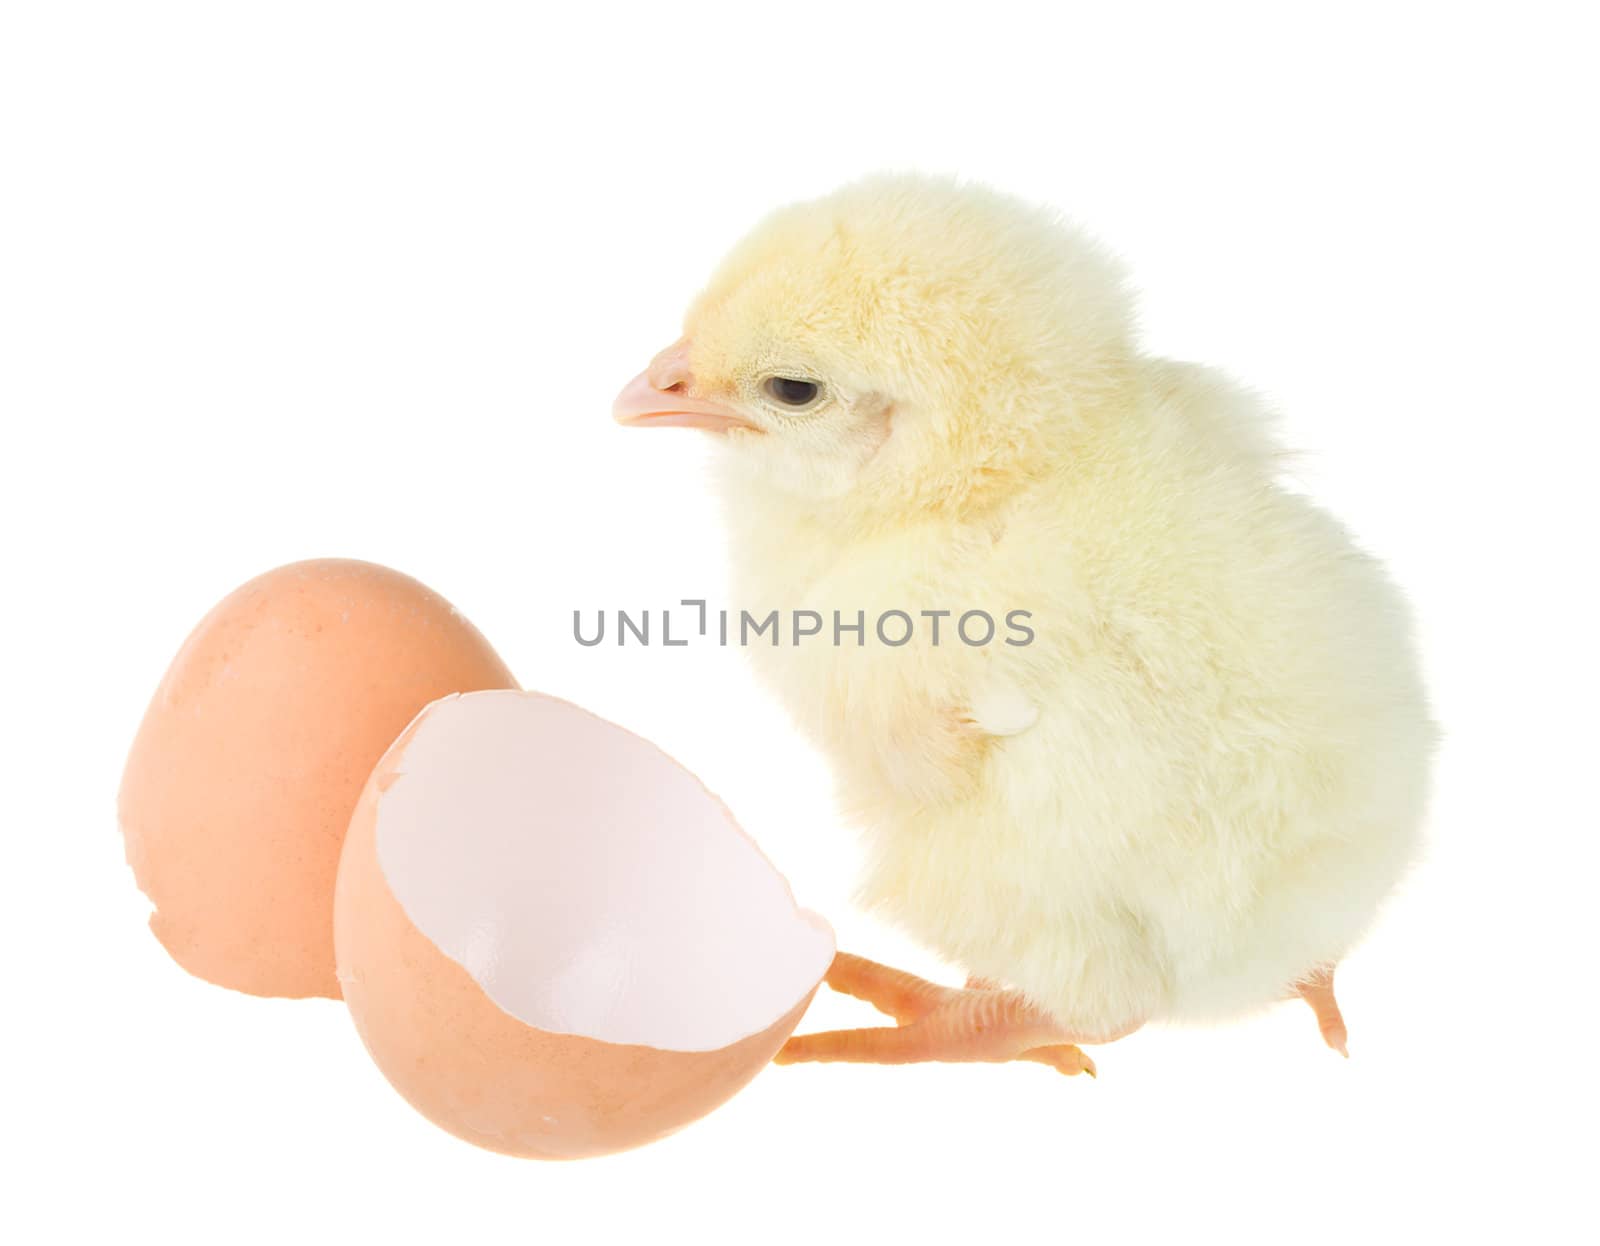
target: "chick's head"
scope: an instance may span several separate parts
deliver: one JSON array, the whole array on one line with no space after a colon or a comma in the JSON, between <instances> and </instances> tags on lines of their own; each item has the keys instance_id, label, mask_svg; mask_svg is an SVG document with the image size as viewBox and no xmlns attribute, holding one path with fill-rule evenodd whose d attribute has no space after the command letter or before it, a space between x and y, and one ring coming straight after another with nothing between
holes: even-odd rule
<instances>
[{"instance_id":1,"label":"chick's head","mask_svg":"<svg viewBox=\"0 0 1600 1246\"><path fill-rule=\"evenodd\" d=\"M681 340L665 350L618 397L615 416L628 425L694 425L722 437L735 469L805 505L846 499L858 506L960 506L1043 469L1042 461L1083 429L1122 379L1133 351L1131 319L1118 268L1105 254L1046 211L980 187L927 177L879 176L774 213L733 249L690 308Z\"/></svg>"}]
</instances>

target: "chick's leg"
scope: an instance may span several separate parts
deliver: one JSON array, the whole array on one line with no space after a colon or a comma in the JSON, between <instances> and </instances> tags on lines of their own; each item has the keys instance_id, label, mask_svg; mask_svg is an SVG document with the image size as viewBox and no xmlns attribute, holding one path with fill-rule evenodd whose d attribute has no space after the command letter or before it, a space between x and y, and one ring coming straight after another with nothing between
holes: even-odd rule
<instances>
[{"instance_id":1,"label":"chick's leg","mask_svg":"<svg viewBox=\"0 0 1600 1246\"><path fill-rule=\"evenodd\" d=\"M1347 1029L1334 993L1333 984L1334 966L1328 965L1315 970L1303 980L1295 984L1295 991L1313 1009L1323 1038L1328 1046L1348 1058Z\"/></svg>"},{"instance_id":2,"label":"chick's leg","mask_svg":"<svg viewBox=\"0 0 1600 1246\"><path fill-rule=\"evenodd\" d=\"M1095 1073L1094 1063L1075 1045L1080 1039L1015 992L988 987L948 988L847 953L838 954L825 980L833 989L865 1000L896 1020L897 1026L816 1033L792 1038L778 1054L775 1062L840 1061L894 1064L934 1061L965 1062L1004 1062L1021 1059L1046 1064L1066 1074Z\"/></svg>"}]
</instances>

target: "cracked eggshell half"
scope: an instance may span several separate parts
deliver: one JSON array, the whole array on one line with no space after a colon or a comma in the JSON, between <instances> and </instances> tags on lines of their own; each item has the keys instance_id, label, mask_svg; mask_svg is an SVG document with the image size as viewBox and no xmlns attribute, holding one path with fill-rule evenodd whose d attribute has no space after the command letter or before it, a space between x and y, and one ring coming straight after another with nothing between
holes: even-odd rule
<instances>
[{"instance_id":1,"label":"cracked eggshell half","mask_svg":"<svg viewBox=\"0 0 1600 1246\"><path fill-rule=\"evenodd\" d=\"M265 996L337 996L332 929L333 891L342 840L363 784L386 748L425 705L450 692L517 687L511 674L480 633L445 600L411 578L383 567L352 560L320 560L287 565L248 582L217 605L189 636L155 692L126 763L117 805L126 853L140 887L155 905L150 927L175 960L189 972L220 985Z\"/></svg>"},{"instance_id":2,"label":"cracked eggshell half","mask_svg":"<svg viewBox=\"0 0 1600 1246\"><path fill-rule=\"evenodd\" d=\"M335 940L342 991L362 1039L386 1077L425 1117L470 1142L502 1153L551 1159L593 1156L637 1146L671 1133L723 1103L767 1064L798 1023L834 955L833 932L821 918L797 907L788 885L721 803L692 774L652 744L567 702L534 693L484 692L443 699L425 709L378 763L357 805L344 846L335 899Z\"/></svg>"}]
</instances>

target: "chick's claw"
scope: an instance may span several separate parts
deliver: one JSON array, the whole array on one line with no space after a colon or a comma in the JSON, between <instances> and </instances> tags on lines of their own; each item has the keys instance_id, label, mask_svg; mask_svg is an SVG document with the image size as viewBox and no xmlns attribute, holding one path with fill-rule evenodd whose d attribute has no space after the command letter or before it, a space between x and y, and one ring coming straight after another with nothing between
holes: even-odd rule
<instances>
[{"instance_id":1,"label":"chick's claw","mask_svg":"<svg viewBox=\"0 0 1600 1246\"><path fill-rule=\"evenodd\" d=\"M1097 1078L1097 1067L1091 1058L1077 1046L1066 1044L1033 1049L1021 1054L1018 1059L1047 1065L1066 1075L1088 1074L1091 1078Z\"/></svg>"},{"instance_id":2,"label":"chick's claw","mask_svg":"<svg viewBox=\"0 0 1600 1246\"><path fill-rule=\"evenodd\" d=\"M867 1001L898 1022L897 1026L823 1032L791 1038L774 1059L779 1064L834 1061L897 1064L924 1062L1004 1062L1020 1059L1046 1064L1065 1074L1095 1073L1094 1063L1072 1043L1074 1036L1015 992L988 988L950 988L841 952L826 977L831 988Z\"/></svg>"}]
</instances>

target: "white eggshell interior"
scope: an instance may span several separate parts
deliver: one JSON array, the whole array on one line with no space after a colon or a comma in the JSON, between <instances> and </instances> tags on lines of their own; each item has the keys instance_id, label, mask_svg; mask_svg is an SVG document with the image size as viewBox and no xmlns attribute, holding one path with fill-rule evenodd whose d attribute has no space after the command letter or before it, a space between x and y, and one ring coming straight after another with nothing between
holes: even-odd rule
<instances>
[{"instance_id":1,"label":"white eggshell interior","mask_svg":"<svg viewBox=\"0 0 1600 1246\"><path fill-rule=\"evenodd\" d=\"M691 773L650 743L567 702L533 693L490 691L449 697L425 709L377 805L377 857L387 883L413 924L448 957L465 968L499 1007L532 1027L612 1042L686 1051L716 1050L772 1026L818 983L835 953L833 934L822 918L797 908L787 883L723 806Z\"/></svg>"}]
</instances>

